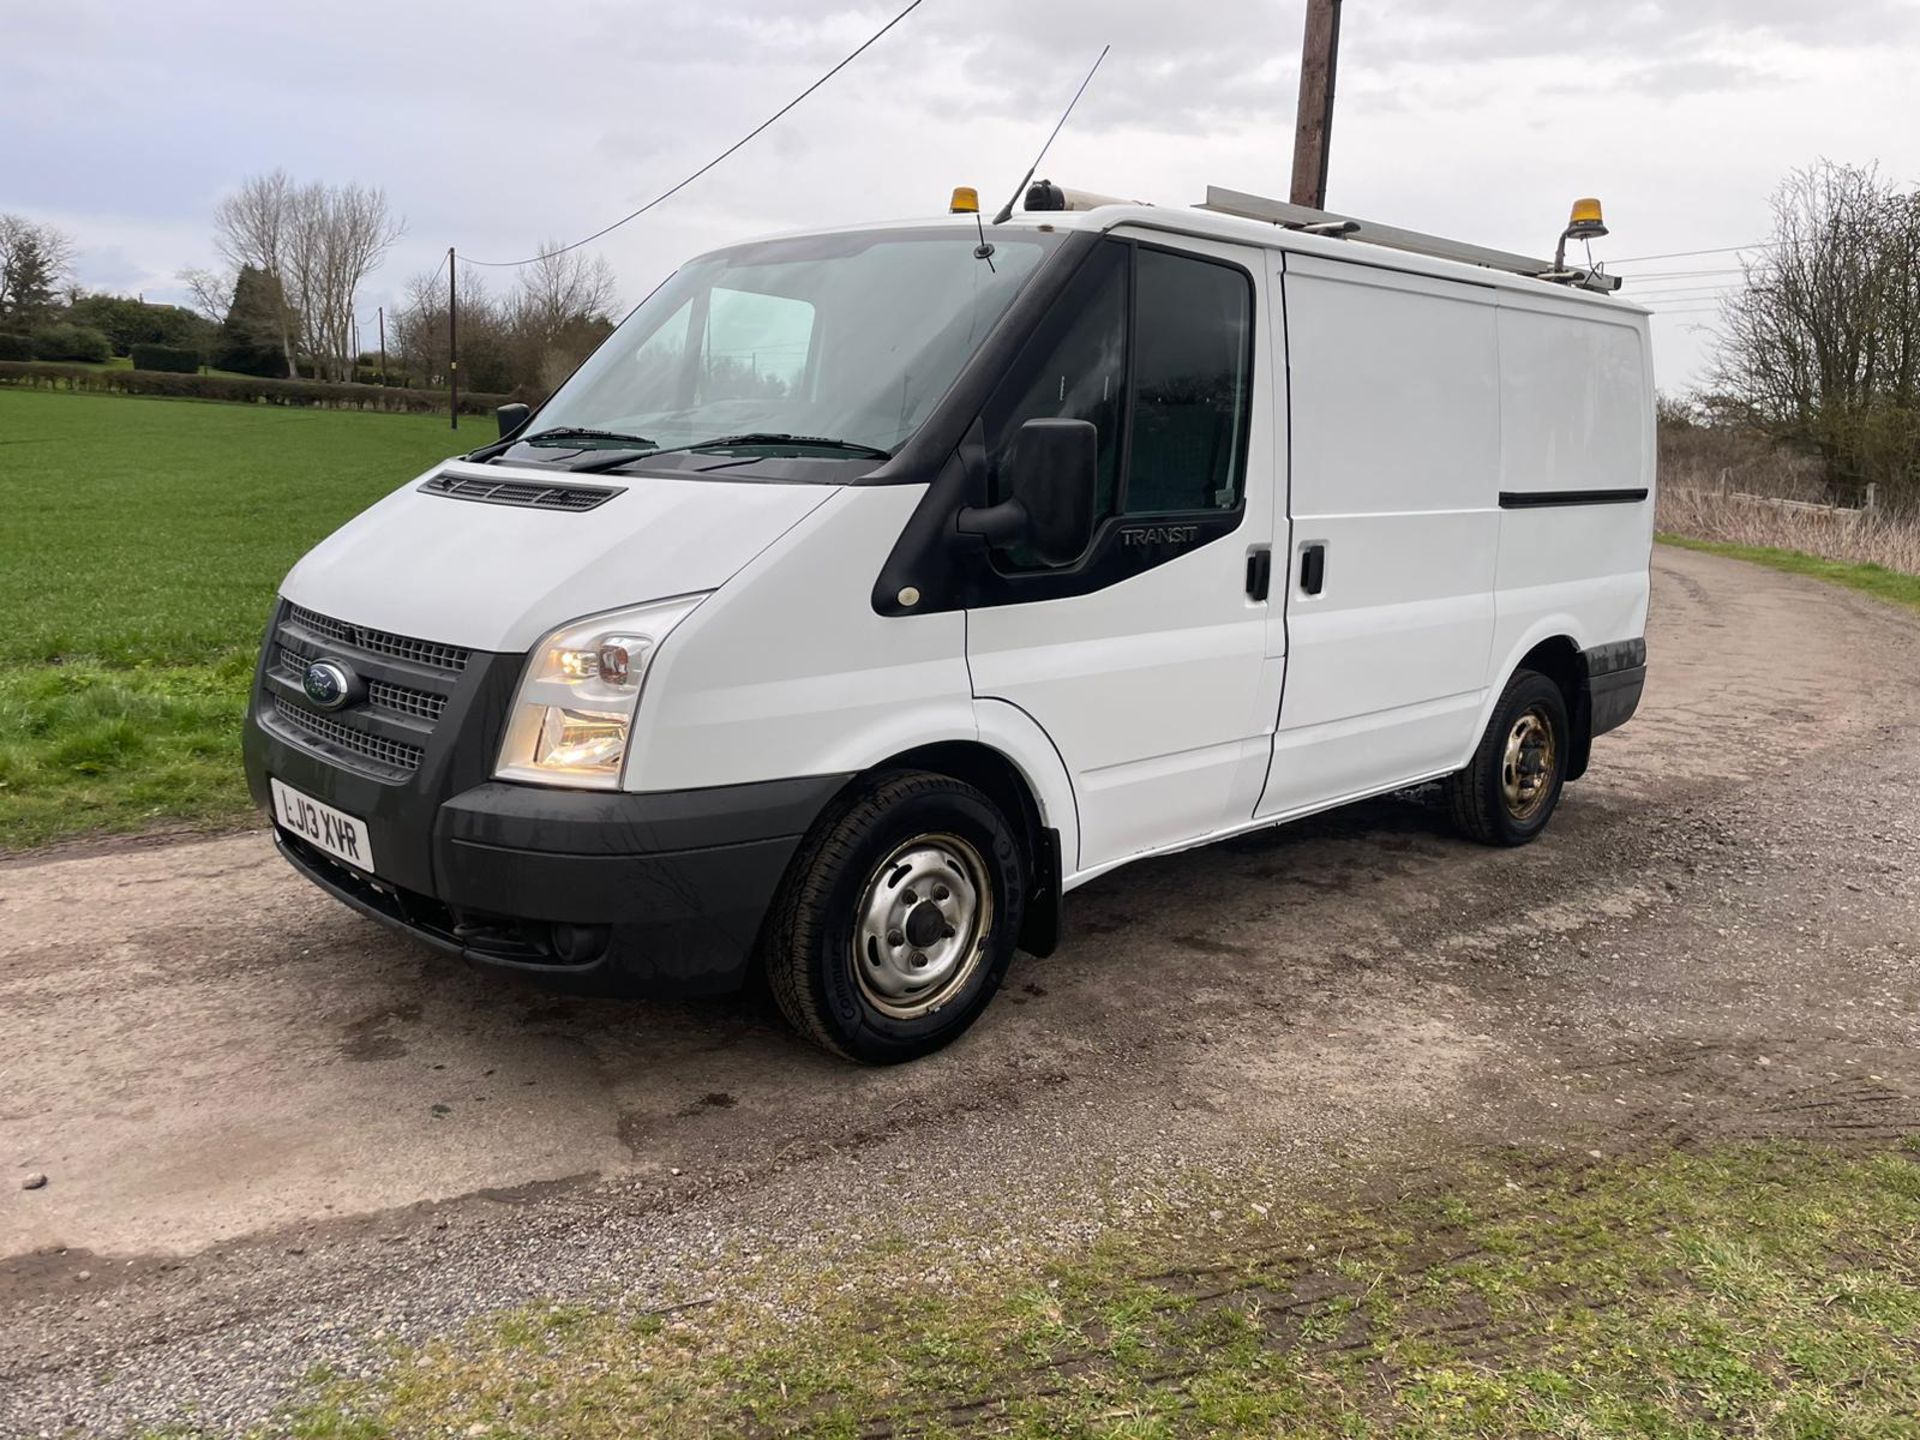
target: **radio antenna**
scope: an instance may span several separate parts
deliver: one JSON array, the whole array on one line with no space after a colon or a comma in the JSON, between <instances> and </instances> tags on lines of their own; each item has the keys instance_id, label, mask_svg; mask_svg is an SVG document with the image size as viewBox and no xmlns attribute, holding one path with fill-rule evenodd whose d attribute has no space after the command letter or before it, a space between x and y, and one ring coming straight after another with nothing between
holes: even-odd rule
<instances>
[{"instance_id":1,"label":"radio antenna","mask_svg":"<svg viewBox=\"0 0 1920 1440\"><path fill-rule=\"evenodd\" d=\"M1032 165L1023 177L1006 203L994 217L992 223L998 225L1006 222L1049 149L1112 47L1108 44L1104 47L1057 123Z\"/></svg>"}]
</instances>

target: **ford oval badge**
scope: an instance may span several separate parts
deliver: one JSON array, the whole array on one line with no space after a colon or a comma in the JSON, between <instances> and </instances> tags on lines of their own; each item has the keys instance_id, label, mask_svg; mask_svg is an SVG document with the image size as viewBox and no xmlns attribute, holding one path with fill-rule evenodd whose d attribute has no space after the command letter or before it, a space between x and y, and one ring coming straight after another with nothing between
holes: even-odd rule
<instances>
[{"instance_id":1,"label":"ford oval badge","mask_svg":"<svg viewBox=\"0 0 1920 1440\"><path fill-rule=\"evenodd\" d=\"M310 703L321 710L335 710L348 702L354 686L354 676L342 663L327 658L310 663L306 669L302 681L303 692Z\"/></svg>"}]
</instances>

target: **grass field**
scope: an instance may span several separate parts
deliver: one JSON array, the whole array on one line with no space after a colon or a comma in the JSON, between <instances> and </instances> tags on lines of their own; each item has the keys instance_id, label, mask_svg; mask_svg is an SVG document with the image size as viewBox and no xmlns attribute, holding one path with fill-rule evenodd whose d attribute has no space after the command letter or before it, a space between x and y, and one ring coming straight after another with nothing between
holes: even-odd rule
<instances>
[{"instance_id":1,"label":"grass field","mask_svg":"<svg viewBox=\"0 0 1920 1440\"><path fill-rule=\"evenodd\" d=\"M267 1433L330 1440L428 1436L1009 1435L1028 1437L1477 1437L1781 1437L1910 1437L1920 1408L1920 1155L1905 1151L1749 1145L1597 1162L1506 1153L1384 1201L1357 1186L1354 1207L1281 1205L1235 1181L1192 1203L1114 1225L1094 1247L1041 1264L954 1259L955 1240L905 1218L901 1235L868 1238L835 1269L777 1256L748 1284L650 1313L543 1304L496 1317L457 1339L397 1352L389 1373L372 1383L316 1377L313 1400Z\"/></svg>"},{"instance_id":2,"label":"grass field","mask_svg":"<svg viewBox=\"0 0 1920 1440\"><path fill-rule=\"evenodd\" d=\"M85 833L230 820L247 808L237 739L253 660L277 584L301 553L347 518L436 460L488 437L483 421L453 437L444 419L125 397L0 391L0 729L0 852Z\"/></svg>"}]
</instances>

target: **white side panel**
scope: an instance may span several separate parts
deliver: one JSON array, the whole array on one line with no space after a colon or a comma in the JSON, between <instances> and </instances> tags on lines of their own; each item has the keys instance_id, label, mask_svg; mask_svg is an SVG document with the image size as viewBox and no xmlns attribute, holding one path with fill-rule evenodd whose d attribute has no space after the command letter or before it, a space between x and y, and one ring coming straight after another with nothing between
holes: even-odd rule
<instances>
[{"instance_id":1,"label":"white side panel","mask_svg":"<svg viewBox=\"0 0 1920 1440\"><path fill-rule=\"evenodd\" d=\"M873 582L925 486L845 486L706 602L670 636L648 674L627 782L630 789L653 791L858 771L898 751L937 741L975 738L976 729L965 655L965 614L956 611L918 617L882 618L870 605Z\"/></svg>"},{"instance_id":2,"label":"white side panel","mask_svg":"<svg viewBox=\"0 0 1920 1440\"><path fill-rule=\"evenodd\" d=\"M1290 375L1292 550L1285 576L1290 652L1272 769L1259 814L1289 813L1444 768L1467 750L1485 693L1493 620L1500 431L1496 318L1492 290L1290 254L1284 280ZM1322 593L1309 596L1301 584L1301 555L1314 543L1326 547Z\"/></svg>"},{"instance_id":3,"label":"white side panel","mask_svg":"<svg viewBox=\"0 0 1920 1440\"><path fill-rule=\"evenodd\" d=\"M1502 511L1497 573L1496 684L1542 631L1569 634L1583 647L1644 635L1654 517L1654 435L1646 321L1629 313L1504 296L1499 316L1502 363L1502 492L1648 490L1645 502L1513 508Z\"/></svg>"}]
</instances>

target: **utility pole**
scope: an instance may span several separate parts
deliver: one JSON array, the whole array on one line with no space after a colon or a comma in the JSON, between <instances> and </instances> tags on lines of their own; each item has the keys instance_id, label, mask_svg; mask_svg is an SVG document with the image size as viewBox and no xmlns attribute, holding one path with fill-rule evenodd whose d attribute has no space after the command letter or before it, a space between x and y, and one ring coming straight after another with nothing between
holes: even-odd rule
<instances>
[{"instance_id":1,"label":"utility pole","mask_svg":"<svg viewBox=\"0 0 1920 1440\"><path fill-rule=\"evenodd\" d=\"M449 365L450 407L450 429L458 430L457 321L456 255L454 247L450 246L448 253L449 291Z\"/></svg>"},{"instance_id":2,"label":"utility pole","mask_svg":"<svg viewBox=\"0 0 1920 1440\"><path fill-rule=\"evenodd\" d=\"M1330 140L1334 105L1341 0L1307 0L1290 195L1291 203L1316 209L1325 209Z\"/></svg>"},{"instance_id":3,"label":"utility pole","mask_svg":"<svg viewBox=\"0 0 1920 1440\"><path fill-rule=\"evenodd\" d=\"M384 386L387 384L387 366L384 333L384 305L377 307L378 342L379 346L379 383Z\"/></svg>"}]
</instances>

